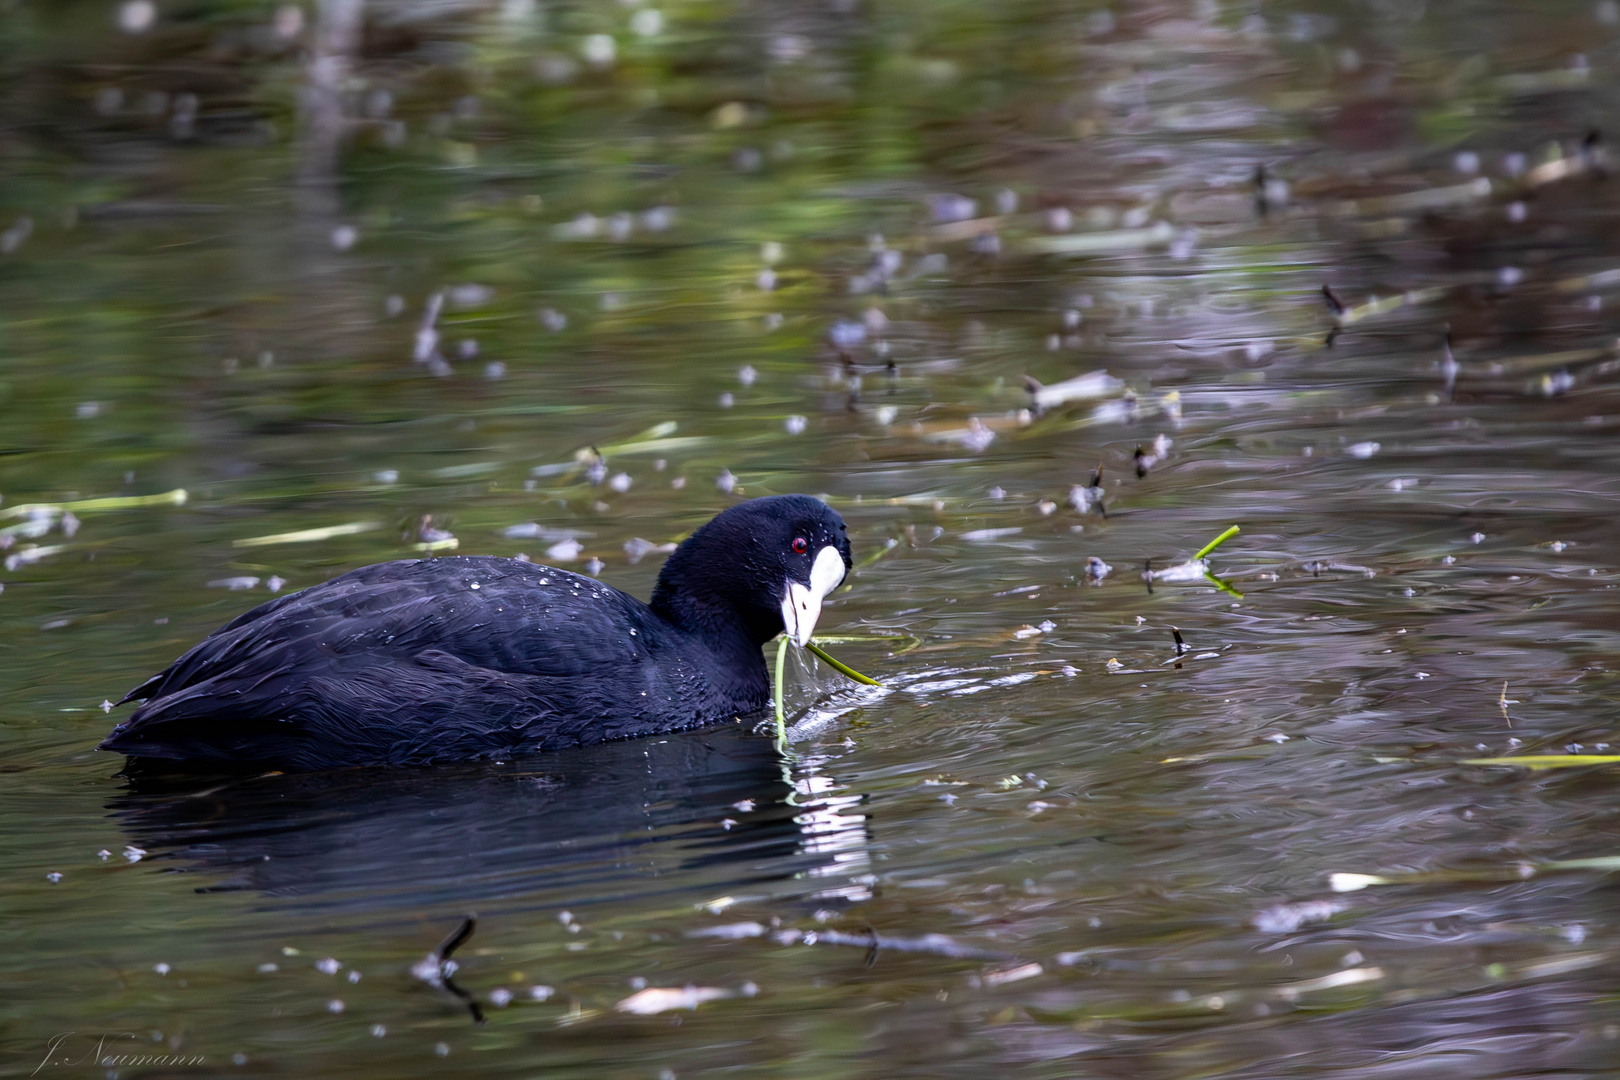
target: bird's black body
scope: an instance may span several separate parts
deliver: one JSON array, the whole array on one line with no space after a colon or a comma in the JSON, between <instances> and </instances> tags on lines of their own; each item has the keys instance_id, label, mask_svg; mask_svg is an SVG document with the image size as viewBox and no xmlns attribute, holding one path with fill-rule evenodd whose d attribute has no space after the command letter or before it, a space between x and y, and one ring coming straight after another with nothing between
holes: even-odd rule
<instances>
[{"instance_id":1,"label":"bird's black body","mask_svg":"<svg viewBox=\"0 0 1620 1080\"><path fill-rule=\"evenodd\" d=\"M726 510L687 539L665 564L650 605L590 578L549 567L496 557L457 557L384 563L361 568L257 607L220 629L124 698L145 701L101 746L140 758L271 765L296 769L494 758L696 727L764 709L771 697L761 645L784 630L782 595L788 582L808 582L816 554L830 546L849 567L849 545L839 515L813 497L781 496L754 500Z\"/></svg>"}]
</instances>

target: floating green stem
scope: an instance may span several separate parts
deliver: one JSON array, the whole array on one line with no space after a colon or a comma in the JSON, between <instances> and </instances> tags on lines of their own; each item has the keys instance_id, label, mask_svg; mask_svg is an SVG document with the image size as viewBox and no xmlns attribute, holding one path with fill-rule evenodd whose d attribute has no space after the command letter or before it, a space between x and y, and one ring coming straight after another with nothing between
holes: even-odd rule
<instances>
[{"instance_id":1,"label":"floating green stem","mask_svg":"<svg viewBox=\"0 0 1620 1080\"><path fill-rule=\"evenodd\" d=\"M142 496L114 496L56 503L29 503L15 505L0 512L0 518L32 515L37 513L70 511L87 512L112 511L162 505L182 505L187 501L188 493L182 488L159 494Z\"/></svg>"},{"instance_id":2,"label":"floating green stem","mask_svg":"<svg viewBox=\"0 0 1620 1080\"><path fill-rule=\"evenodd\" d=\"M806 642L805 647L817 657L843 675L861 684L872 686L882 686L879 682L854 670L836 659L813 642Z\"/></svg>"},{"instance_id":3,"label":"floating green stem","mask_svg":"<svg viewBox=\"0 0 1620 1080\"><path fill-rule=\"evenodd\" d=\"M1234 525L1228 528L1198 551L1190 560L1195 562L1205 557L1241 531L1239 526Z\"/></svg>"},{"instance_id":4,"label":"floating green stem","mask_svg":"<svg viewBox=\"0 0 1620 1080\"><path fill-rule=\"evenodd\" d=\"M1508 757L1492 757L1465 759L1462 764L1478 766L1509 766L1534 770L1620 764L1620 755L1584 754L1572 755L1524 755Z\"/></svg>"}]
</instances>

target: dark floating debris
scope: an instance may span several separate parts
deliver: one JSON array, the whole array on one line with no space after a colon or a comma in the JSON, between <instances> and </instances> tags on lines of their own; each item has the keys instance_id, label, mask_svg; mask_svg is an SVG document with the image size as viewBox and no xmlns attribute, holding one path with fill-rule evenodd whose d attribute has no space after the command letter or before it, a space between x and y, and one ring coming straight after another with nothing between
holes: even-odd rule
<instances>
[{"instance_id":1,"label":"dark floating debris","mask_svg":"<svg viewBox=\"0 0 1620 1080\"><path fill-rule=\"evenodd\" d=\"M1329 284L1324 283L1321 288L1321 293L1331 312L1336 316L1342 316L1348 311L1348 307L1336 293Z\"/></svg>"},{"instance_id":2,"label":"dark floating debris","mask_svg":"<svg viewBox=\"0 0 1620 1080\"><path fill-rule=\"evenodd\" d=\"M1155 438L1151 450L1145 450L1139 443L1134 451L1136 474L1139 479L1146 477L1151 469L1167 457L1172 441L1162 433Z\"/></svg>"},{"instance_id":3,"label":"dark floating debris","mask_svg":"<svg viewBox=\"0 0 1620 1080\"><path fill-rule=\"evenodd\" d=\"M1071 488L1069 499L1070 504L1077 512L1086 513L1093 509L1103 517L1107 518L1107 510L1104 501L1104 491L1102 485L1102 467L1100 462L1092 473L1086 486L1076 485Z\"/></svg>"},{"instance_id":4,"label":"dark floating debris","mask_svg":"<svg viewBox=\"0 0 1620 1080\"><path fill-rule=\"evenodd\" d=\"M446 989L466 1004L475 1023L484 1024L485 1017L480 1006L473 996L454 982L452 977L459 966L452 958L453 952L473 936L476 926L476 916L469 915L428 955L411 967L412 974L435 988Z\"/></svg>"}]
</instances>

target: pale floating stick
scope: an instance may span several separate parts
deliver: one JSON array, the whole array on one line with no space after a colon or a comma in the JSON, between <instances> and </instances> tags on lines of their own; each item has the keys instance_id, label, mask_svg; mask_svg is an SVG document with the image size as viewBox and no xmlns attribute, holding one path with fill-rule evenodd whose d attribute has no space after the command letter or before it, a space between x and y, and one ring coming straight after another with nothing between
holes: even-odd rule
<instances>
[{"instance_id":1,"label":"pale floating stick","mask_svg":"<svg viewBox=\"0 0 1620 1080\"><path fill-rule=\"evenodd\" d=\"M786 651L788 639L784 634L779 641L774 676L774 696L775 716L778 742L786 743L786 732L784 698L784 675Z\"/></svg>"},{"instance_id":2,"label":"pale floating stick","mask_svg":"<svg viewBox=\"0 0 1620 1080\"><path fill-rule=\"evenodd\" d=\"M1241 530L1239 526L1233 525L1228 528L1193 555L1190 561L1195 562L1204 558L1234 536L1238 535Z\"/></svg>"},{"instance_id":3,"label":"pale floating stick","mask_svg":"<svg viewBox=\"0 0 1620 1080\"><path fill-rule=\"evenodd\" d=\"M1329 888L1338 893L1359 891L1372 886L1412 885L1416 886L1479 883L1490 884L1525 880L1546 873L1561 873L1587 871L1610 873L1620 871L1620 856L1600 856L1538 863L1522 862L1507 866L1471 870L1412 872L1373 874L1336 872L1328 875Z\"/></svg>"},{"instance_id":4,"label":"pale floating stick","mask_svg":"<svg viewBox=\"0 0 1620 1080\"><path fill-rule=\"evenodd\" d=\"M379 522L354 522L344 524L234 540L233 547L246 548L295 543L313 542L338 537L358 534L382 528Z\"/></svg>"},{"instance_id":5,"label":"pale floating stick","mask_svg":"<svg viewBox=\"0 0 1620 1080\"><path fill-rule=\"evenodd\" d=\"M187 490L178 488L165 493L141 496L114 496L55 503L31 503L19 504L0 511L0 518L69 511L90 512L121 510L163 505L184 505L189 498Z\"/></svg>"},{"instance_id":6,"label":"pale floating stick","mask_svg":"<svg viewBox=\"0 0 1620 1080\"><path fill-rule=\"evenodd\" d=\"M861 684L877 687L882 685L879 682L854 670L836 659L812 641L806 643L805 647L817 657L843 675Z\"/></svg>"}]
</instances>

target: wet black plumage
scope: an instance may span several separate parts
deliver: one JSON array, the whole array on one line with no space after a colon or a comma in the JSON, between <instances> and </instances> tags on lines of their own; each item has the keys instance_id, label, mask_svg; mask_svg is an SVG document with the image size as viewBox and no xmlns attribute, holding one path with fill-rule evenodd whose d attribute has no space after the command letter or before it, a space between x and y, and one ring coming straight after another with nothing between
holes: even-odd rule
<instances>
[{"instance_id":1,"label":"wet black plumage","mask_svg":"<svg viewBox=\"0 0 1620 1080\"><path fill-rule=\"evenodd\" d=\"M262 764L295 769L494 758L696 727L767 708L771 691L761 646L784 630L781 602L788 581L808 585L816 554L831 545L848 569L851 552L841 517L823 503L807 496L776 496L744 502L721 513L682 543L663 568L650 604L578 573L502 558L474 556L391 562L361 568L254 608L220 629L123 698L145 702L100 745L135 757L201 762Z\"/></svg>"}]
</instances>

